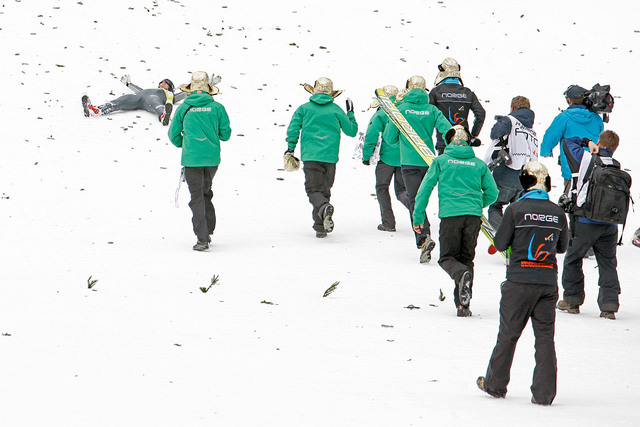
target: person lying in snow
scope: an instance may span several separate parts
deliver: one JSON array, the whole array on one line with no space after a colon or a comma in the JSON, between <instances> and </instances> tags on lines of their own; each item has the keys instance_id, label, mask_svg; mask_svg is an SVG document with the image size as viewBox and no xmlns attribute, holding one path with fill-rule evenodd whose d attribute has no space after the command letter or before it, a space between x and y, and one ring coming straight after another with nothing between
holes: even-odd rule
<instances>
[{"instance_id":1,"label":"person lying in snow","mask_svg":"<svg viewBox=\"0 0 640 427\"><path fill-rule=\"evenodd\" d=\"M101 105L97 106L92 104L87 94L82 95L82 104L85 117L94 117L122 111L141 110L145 110L157 115L158 119L164 126L168 126L173 106L173 104L181 101L187 96L187 92L181 92L174 94L174 85L170 79L164 79L159 83L157 88L148 89L144 89L132 83L128 74L121 78L121 82L135 93L133 94L127 94Z\"/></svg>"}]
</instances>

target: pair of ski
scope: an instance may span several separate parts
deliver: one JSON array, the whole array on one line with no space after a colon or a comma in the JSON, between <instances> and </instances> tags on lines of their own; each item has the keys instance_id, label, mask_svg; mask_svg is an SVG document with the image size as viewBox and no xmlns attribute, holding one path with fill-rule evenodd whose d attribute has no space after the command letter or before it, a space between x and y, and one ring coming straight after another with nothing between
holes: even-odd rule
<instances>
[{"instance_id":1,"label":"pair of ski","mask_svg":"<svg viewBox=\"0 0 640 427\"><path fill-rule=\"evenodd\" d=\"M387 115L392 123L398 128L400 132L411 144L425 162L430 166L436 156L433 152L411 126L403 115L385 93L383 89L380 88L375 90L375 95L379 102L382 109ZM497 251L494 245L494 241L495 231L483 214L482 219L481 231L491 243L489 253L493 254ZM509 250L500 253L507 260L509 255Z\"/></svg>"}]
</instances>

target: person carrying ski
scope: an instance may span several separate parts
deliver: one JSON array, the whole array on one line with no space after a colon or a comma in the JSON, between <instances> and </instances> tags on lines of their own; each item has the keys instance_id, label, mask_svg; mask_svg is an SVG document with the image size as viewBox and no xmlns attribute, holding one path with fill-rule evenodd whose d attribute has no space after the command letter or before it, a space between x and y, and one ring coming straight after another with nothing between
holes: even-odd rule
<instances>
[{"instance_id":1,"label":"person carrying ski","mask_svg":"<svg viewBox=\"0 0 640 427\"><path fill-rule=\"evenodd\" d=\"M413 227L418 234L424 226L425 211L433 189L438 184L440 228L439 232L440 256L438 263L454 281L454 300L458 317L467 317L472 315L469 306L472 292L475 250L480 229L483 208L495 201L498 194L497 186L486 164L475 156L473 149L468 144L472 137L464 126L456 125L444 135L448 144L443 154L434 159L425 178L418 190L413 215Z\"/></svg>"},{"instance_id":2,"label":"person carrying ski","mask_svg":"<svg viewBox=\"0 0 640 427\"><path fill-rule=\"evenodd\" d=\"M544 134L540 149L540 156L545 157L549 157L553 156L553 149L566 138L574 137L585 138L597 141L599 136L604 129L604 124L602 118L597 114L588 110L584 104L585 94L587 90L577 85L570 85L564 93L564 95L569 107L556 116ZM568 195L571 184L571 172L564 152L560 148L559 161L561 168L561 173L564 180L564 189L563 194Z\"/></svg>"},{"instance_id":3,"label":"person carrying ski","mask_svg":"<svg viewBox=\"0 0 640 427\"><path fill-rule=\"evenodd\" d=\"M503 207L517 199L519 194L523 190L519 180L519 175L522 167L531 161L538 161L538 140L535 132L532 128L534 122L535 114L530 108L530 100L523 96L515 96L511 102L511 113L507 116L497 116L497 121L491 130L490 134L492 141L487 150L485 157L485 161L493 171L493 175L499 190L498 199L488 208L488 220L494 230L498 230L503 214Z\"/></svg>"},{"instance_id":4,"label":"person carrying ski","mask_svg":"<svg viewBox=\"0 0 640 427\"><path fill-rule=\"evenodd\" d=\"M375 171L377 200L380 208L381 222L376 228L381 231L396 232L396 220L393 212L389 190L390 184L393 179L396 198L408 209L408 200L405 185L402 177L401 168L399 144L391 144L385 140L383 133L389 121L388 116L379 106L370 121L365 136L362 155L364 165L370 165L370 159L378 143L380 143L380 159L377 163ZM394 103L398 90L395 86L387 85L382 88Z\"/></svg>"},{"instance_id":5,"label":"person carrying ski","mask_svg":"<svg viewBox=\"0 0 640 427\"><path fill-rule=\"evenodd\" d=\"M286 136L287 148L284 155L293 154L299 140L305 178L305 190L312 207L313 228L318 238L323 238L333 231L334 225L333 218L334 208L330 201L332 187L334 183L341 136L341 132L348 136L353 137L357 135L358 127L353 110L353 103L348 97L346 101L346 113L334 103L334 98L340 95L343 91L334 91L332 82L329 78L321 77L316 81L314 86L303 84L306 90L312 94L308 102L297 108L293 115L288 127Z\"/></svg>"},{"instance_id":6,"label":"person carrying ski","mask_svg":"<svg viewBox=\"0 0 640 427\"><path fill-rule=\"evenodd\" d=\"M186 97L187 93L181 92L174 95L174 84L168 79L163 79L155 89L144 89L132 83L128 74L121 78L121 82L135 93L133 94L127 94L99 106L94 106L88 96L84 94L81 100L85 117L93 117L100 116L122 111L143 110L156 114L163 126L168 126L174 103L177 103Z\"/></svg>"},{"instance_id":7,"label":"person carrying ski","mask_svg":"<svg viewBox=\"0 0 640 427\"><path fill-rule=\"evenodd\" d=\"M468 119L469 111L473 112L474 118L474 122L470 132L472 136L471 146L480 146L478 137L484 124L486 113L474 92L463 85L460 72L461 68L457 61L452 58L446 58L442 63L438 65L438 73L435 80L434 85L429 94L429 102L434 105L439 109L452 125L461 125L470 130ZM439 155L443 153L446 145L441 132L436 130L436 149Z\"/></svg>"},{"instance_id":8,"label":"person carrying ski","mask_svg":"<svg viewBox=\"0 0 640 427\"><path fill-rule=\"evenodd\" d=\"M494 239L496 249L503 251L511 247L511 255L506 272L506 279L501 286L501 296L499 312L500 322L497 341L490 358L486 374L476 380L477 386L483 391L496 398L505 398L510 377L510 371L518 339L530 318L535 338L535 366L531 388L532 396L531 403L550 406L556 396L557 382L557 363L554 340L555 318L555 304L558 299L558 269L556 255L566 251L569 239L567 221L564 211L549 199L548 192L552 186L546 167L536 160L525 165L520 174L521 185L527 193L506 208L503 219Z\"/></svg>"},{"instance_id":9,"label":"person carrying ski","mask_svg":"<svg viewBox=\"0 0 640 427\"><path fill-rule=\"evenodd\" d=\"M407 93L397 102L396 106L413 129L420 137L431 151L435 152L432 138L435 128L445 134L452 126L439 109L428 103L425 78L416 75L409 78L406 84ZM400 158L402 175L406 190L410 215L413 217L415 211L416 195L424 177L427 173L429 166L407 138L401 134L396 126L386 126L383 137L390 145L400 144ZM423 225L417 232L414 227L415 240L417 247L420 251L420 263L426 263L431 261L431 252L435 246L435 242L431 237L430 224L425 212L423 218Z\"/></svg>"},{"instance_id":10,"label":"person carrying ski","mask_svg":"<svg viewBox=\"0 0 640 427\"><path fill-rule=\"evenodd\" d=\"M597 300L601 312L600 317L614 320L619 307L620 284L617 272L617 258L618 224L596 221L584 216L584 212L576 211L576 217L572 224L573 229L570 246L564 259L562 278L563 299L558 302L557 309L571 313L578 314L585 298L583 259L589 249L593 248L599 272L599 292ZM597 144L585 138L567 138L563 142L571 172L577 174L576 188L571 187L571 192L575 192L577 196L575 203L577 209L584 206L590 181L588 170L593 167L592 156L587 155L583 148L588 148L590 154L596 154L603 163L609 165L620 165L612 157L619 144L619 137L615 132L608 130L601 133ZM599 201L595 200L591 205L597 205Z\"/></svg>"},{"instance_id":11,"label":"person carrying ski","mask_svg":"<svg viewBox=\"0 0 640 427\"><path fill-rule=\"evenodd\" d=\"M180 87L184 92L189 94L184 101L176 110L174 118L169 127L168 136L172 144L182 149L182 164L186 181L188 185L191 197L190 206L192 213L192 222L194 234L198 237L193 249L197 251L204 251L208 249L211 238L216 226L216 220L215 209L212 203L212 181L220 163L220 141L226 141L230 139L231 133L229 118L223 105L213 100L213 95L219 93L218 88L210 83L209 75L203 71L197 71L192 74L191 83Z\"/></svg>"}]
</instances>

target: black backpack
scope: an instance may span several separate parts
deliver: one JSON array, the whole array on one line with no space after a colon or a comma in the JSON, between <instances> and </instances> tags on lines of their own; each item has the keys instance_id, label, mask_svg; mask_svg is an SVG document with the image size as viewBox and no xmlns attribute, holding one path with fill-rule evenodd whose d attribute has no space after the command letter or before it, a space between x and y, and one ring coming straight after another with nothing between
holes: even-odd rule
<instances>
[{"instance_id":1,"label":"black backpack","mask_svg":"<svg viewBox=\"0 0 640 427\"><path fill-rule=\"evenodd\" d=\"M628 173L620 169L620 163L613 159L611 164L605 164L600 156L593 154L591 162L585 174L584 182L588 182L586 199L582 207L576 207L575 215L584 216L592 220L602 222L614 224L625 224L631 198L630 189L632 181Z\"/></svg>"}]
</instances>

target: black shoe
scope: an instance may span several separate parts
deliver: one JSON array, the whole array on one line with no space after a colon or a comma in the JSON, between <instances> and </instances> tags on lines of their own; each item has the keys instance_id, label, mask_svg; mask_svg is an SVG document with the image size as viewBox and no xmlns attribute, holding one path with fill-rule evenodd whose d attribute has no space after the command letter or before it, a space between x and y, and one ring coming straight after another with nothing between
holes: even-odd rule
<instances>
[{"instance_id":1,"label":"black shoe","mask_svg":"<svg viewBox=\"0 0 640 427\"><path fill-rule=\"evenodd\" d=\"M391 232L395 232L396 230L396 228L394 227L388 227L383 224L379 224L377 227L378 230L382 231Z\"/></svg>"},{"instance_id":2,"label":"black shoe","mask_svg":"<svg viewBox=\"0 0 640 427\"><path fill-rule=\"evenodd\" d=\"M457 317L468 317L472 316L472 312L471 311L468 307L458 306L457 309Z\"/></svg>"},{"instance_id":3,"label":"black shoe","mask_svg":"<svg viewBox=\"0 0 640 427\"><path fill-rule=\"evenodd\" d=\"M504 398L506 395L506 393L499 393L492 390L487 389L485 382L486 381L485 377L481 376L477 378L476 383L479 389L493 397L498 398Z\"/></svg>"},{"instance_id":4,"label":"black shoe","mask_svg":"<svg viewBox=\"0 0 640 427\"><path fill-rule=\"evenodd\" d=\"M430 235L427 235L425 240L421 247L420 262L421 263L429 263L431 259L431 253L432 251L435 247L435 242L431 239Z\"/></svg>"},{"instance_id":5,"label":"black shoe","mask_svg":"<svg viewBox=\"0 0 640 427\"><path fill-rule=\"evenodd\" d=\"M334 212L334 207L329 203L325 203L321 208L321 216L323 220L323 225L325 232L329 233L333 231L334 226L334 222L332 220L332 216Z\"/></svg>"},{"instance_id":6,"label":"black shoe","mask_svg":"<svg viewBox=\"0 0 640 427\"><path fill-rule=\"evenodd\" d=\"M533 395L530 402L537 405L546 406L552 405L551 404L551 402L546 403L548 402L542 403L537 401Z\"/></svg>"},{"instance_id":7,"label":"black shoe","mask_svg":"<svg viewBox=\"0 0 640 427\"><path fill-rule=\"evenodd\" d=\"M172 111L173 105L172 103L166 103L164 106L164 110L162 114L160 115L159 119L161 122L163 126L167 126L169 124Z\"/></svg>"},{"instance_id":8,"label":"black shoe","mask_svg":"<svg viewBox=\"0 0 640 427\"><path fill-rule=\"evenodd\" d=\"M327 236L327 232L321 231L316 231L316 237L319 238L323 238Z\"/></svg>"},{"instance_id":9,"label":"black shoe","mask_svg":"<svg viewBox=\"0 0 640 427\"><path fill-rule=\"evenodd\" d=\"M471 272L465 271L459 280L456 285L461 306L468 308L470 302L471 296L471 289L472 277Z\"/></svg>"},{"instance_id":10,"label":"black shoe","mask_svg":"<svg viewBox=\"0 0 640 427\"><path fill-rule=\"evenodd\" d=\"M198 240L196 244L193 246L193 250L200 251L204 251L209 249L209 243L206 241L202 240Z\"/></svg>"}]
</instances>

